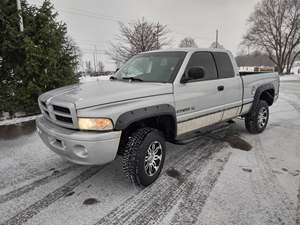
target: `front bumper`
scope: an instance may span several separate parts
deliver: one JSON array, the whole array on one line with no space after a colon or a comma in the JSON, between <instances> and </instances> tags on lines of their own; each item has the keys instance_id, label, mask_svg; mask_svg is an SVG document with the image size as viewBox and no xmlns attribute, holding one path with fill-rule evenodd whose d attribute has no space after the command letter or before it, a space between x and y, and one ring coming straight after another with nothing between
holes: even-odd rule
<instances>
[{"instance_id":1,"label":"front bumper","mask_svg":"<svg viewBox=\"0 0 300 225\"><path fill-rule=\"evenodd\" d=\"M121 135L121 131L106 132L104 133L73 130L60 127L50 122L43 117L37 119L37 129L38 133L43 141L51 150L59 155L63 158L67 160L77 164L90 165L98 165L105 164L114 160L116 156L118 149L120 139Z\"/></svg>"}]
</instances>

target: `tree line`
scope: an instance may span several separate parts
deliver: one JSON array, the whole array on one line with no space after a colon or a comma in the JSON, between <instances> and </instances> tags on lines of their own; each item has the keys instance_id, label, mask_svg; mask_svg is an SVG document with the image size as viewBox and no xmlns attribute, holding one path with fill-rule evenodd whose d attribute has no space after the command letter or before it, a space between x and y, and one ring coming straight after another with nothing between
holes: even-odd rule
<instances>
[{"instance_id":1,"label":"tree line","mask_svg":"<svg viewBox=\"0 0 300 225\"><path fill-rule=\"evenodd\" d=\"M293 64L300 53L300 0L263 0L257 4L254 11L248 20L249 27L242 43L243 46L249 47L266 53L271 61L275 64L279 73L282 74L286 68L286 73L290 73Z\"/></svg>"}]
</instances>

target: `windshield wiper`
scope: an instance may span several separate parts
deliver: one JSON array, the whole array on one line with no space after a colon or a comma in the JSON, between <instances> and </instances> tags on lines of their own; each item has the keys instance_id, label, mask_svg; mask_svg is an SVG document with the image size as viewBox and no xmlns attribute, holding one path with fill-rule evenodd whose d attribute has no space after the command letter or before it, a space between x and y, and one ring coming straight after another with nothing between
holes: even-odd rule
<instances>
[{"instance_id":1,"label":"windshield wiper","mask_svg":"<svg viewBox=\"0 0 300 225\"><path fill-rule=\"evenodd\" d=\"M136 81L141 81L141 82L145 80L139 79L141 78L131 77L122 77L123 80Z\"/></svg>"}]
</instances>

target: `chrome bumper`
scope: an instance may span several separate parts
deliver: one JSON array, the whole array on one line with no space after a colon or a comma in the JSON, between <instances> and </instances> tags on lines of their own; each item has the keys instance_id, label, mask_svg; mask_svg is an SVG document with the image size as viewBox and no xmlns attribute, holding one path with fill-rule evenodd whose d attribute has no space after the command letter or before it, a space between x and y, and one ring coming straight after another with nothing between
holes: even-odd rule
<instances>
[{"instance_id":1,"label":"chrome bumper","mask_svg":"<svg viewBox=\"0 0 300 225\"><path fill-rule=\"evenodd\" d=\"M63 128L56 125L50 122L42 117L37 119L37 129L38 133L43 141L51 150L67 160L77 164L90 165L98 165L105 164L114 160L116 156L118 149L120 139L121 135L121 131L117 131L101 133L97 132L86 132L75 130Z\"/></svg>"}]
</instances>

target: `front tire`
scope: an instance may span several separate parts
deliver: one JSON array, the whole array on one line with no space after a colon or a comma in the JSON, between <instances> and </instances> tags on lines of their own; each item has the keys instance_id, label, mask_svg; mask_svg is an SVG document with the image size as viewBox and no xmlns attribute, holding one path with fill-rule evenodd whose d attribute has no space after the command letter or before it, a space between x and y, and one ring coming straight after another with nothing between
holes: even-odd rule
<instances>
[{"instance_id":1,"label":"front tire","mask_svg":"<svg viewBox=\"0 0 300 225\"><path fill-rule=\"evenodd\" d=\"M155 129L149 128L141 128L134 132L129 138L127 143L125 147L123 159L123 170L125 174L129 179L133 183L138 186L147 186L153 183L158 177L163 167L165 156L166 148L165 144L165 140L161 132Z\"/></svg>"},{"instance_id":2,"label":"front tire","mask_svg":"<svg viewBox=\"0 0 300 225\"><path fill-rule=\"evenodd\" d=\"M265 129L268 123L269 117L269 107L267 102L263 100L260 100L256 107L252 108L252 110L246 115L245 120L245 124L246 128L249 132L253 134L257 134L263 132Z\"/></svg>"}]
</instances>

